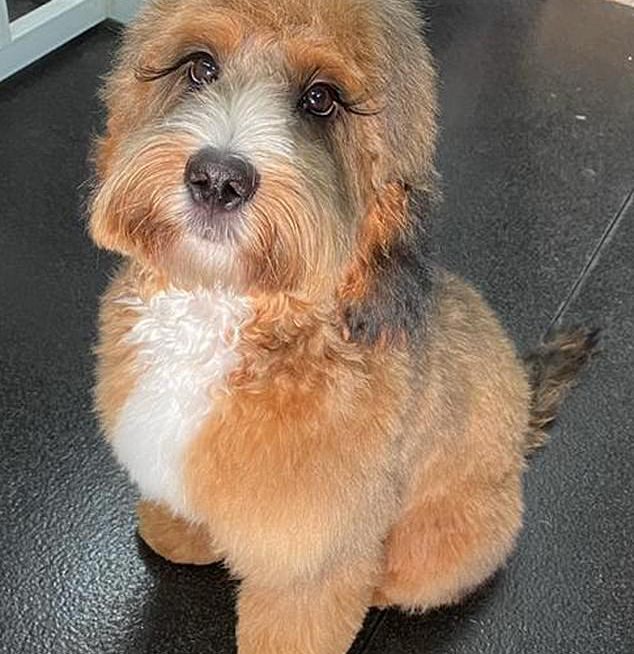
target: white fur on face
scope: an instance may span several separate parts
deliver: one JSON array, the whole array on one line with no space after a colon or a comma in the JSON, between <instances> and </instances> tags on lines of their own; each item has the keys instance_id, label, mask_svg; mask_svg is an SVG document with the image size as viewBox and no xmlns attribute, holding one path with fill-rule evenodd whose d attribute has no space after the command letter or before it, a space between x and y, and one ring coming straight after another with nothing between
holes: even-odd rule
<instances>
[{"instance_id":1,"label":"white fur on face","mask_svg":"<svg viewBox=\"0 0 634 654\"><path fill-rule=\"evenodd\" d=\"M155 296L146 303L137 297L125 301L139 313L139 319L129 335L130 342L138 347L137 361L141 374L123 409L113 436L113 445L116 456L138 486L144 498L166 504L175 512L189 517L183 479L184 458L189 445L213 410L215 397L222 392L228 375L239 362L237 350L241 326L249 315L249 304L246 299L224 291L200 291L193 293L172 290Z\"/></svg>"},{"instance_id":2,"label":"white fur on face","mask_svg":"<svg viewBox=\"0 0 634 654\"><path fill-rule=\"evenodd\" d=\"M232 85L213 85L193 96L186 106L165 121L164 128L193 136L200 147L211 147L245 157L262 172L281 159L293 161L295 154L295 147L289 129L289 115L288 100L273 84L265 82L252 82L239 87Z\"/></svg>"},{"instance_id":3,"label":"white fur on face","mask_svg":"<svg viewBox=\"0 0 634 654\"><path fill-rule=\"evenodd\" d=\"M172 134L186 145L186 155L192 156L201 149L209 147L245 158L264 176L271 172L275 173L280 163L293 166L296 162L296 147L289 128L291 117L288 96L271 82L263 81L253 81L240 84L218 83L191 95L184 105L163 120L157 130L150 128L155 137L168 141ZM183 237L170 264L170 269L186 271L183 278L205 282L209 279L239 280L241 272L236 266L236 243L244 240L248 222L236 221L231 225L231 233L224 238L210 240L200 239L200 233L191 233L188 226L194 208L184 183L184 169L178 176L180 190L171 201L171 219L181 224Z\"/></svg>"}]
</instances>

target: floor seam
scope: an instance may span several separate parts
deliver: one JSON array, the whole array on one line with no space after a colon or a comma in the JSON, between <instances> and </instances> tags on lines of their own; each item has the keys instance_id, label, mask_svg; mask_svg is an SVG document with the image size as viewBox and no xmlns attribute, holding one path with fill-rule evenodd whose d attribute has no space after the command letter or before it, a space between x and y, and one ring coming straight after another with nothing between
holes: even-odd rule
<instances>
[{"instance_id":1,"label":"floor seam","mask_svg":"<svg viewBox=\"0 0 634 654\"><path fill-rule=\"evenodd\" d=\"M604 249L610 242L612 237L618 228L631 207L634 206L634 186L626 196L623 202L610 221L574 283L572 285L568 293L550 322L545 332L545 338L558 326L564 314L578 296L590 274L600 258Z\"/></svg>"}]
</instances>

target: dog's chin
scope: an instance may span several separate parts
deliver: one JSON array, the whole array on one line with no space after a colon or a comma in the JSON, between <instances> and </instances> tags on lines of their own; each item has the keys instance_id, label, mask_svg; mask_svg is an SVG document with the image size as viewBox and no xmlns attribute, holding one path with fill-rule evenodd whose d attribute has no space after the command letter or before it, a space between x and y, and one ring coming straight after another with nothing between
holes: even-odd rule
<instances>
[{"instance_id":1,"label":"dog's chin","mask_svg":"<svg viewBox=\"0 0 634 654\"><path fill-rule=\"evenodd\" d=\"M245 280L239 261L239 248L234 237L229 238L219 226L213 228L205 223L198 224L193 218L191 224L176 245L166 250L156 264L171 286L187 290L224 288L241 293L245 287ZM231 227L222 227L230 231Z\"/></svg>"},{"instance_id":2,"label":"dog's chin","mask_svg":"<svg viewBox=\"0 0 634 654\"><path fill-rule=\"evenodd\" d=\"M159 263L160 267L166 272L173 285L181 287L196 288L226 287L238 290L244 287L244 276L240 268L240 256L241 244L245 237L247 217L243 210L227 211L217 207L199 206L191 204L181 215L181 236L173 247L167 249Z\"/></svg>"},{"instance_id":3,"label":"dog's chin","mask_svg":"<svg viewBox=\"0 0 634 654\"><path fill-rule=\"evenodd\" d=\"M245 225L245 217L242 211L229 211L215 207L193 207L188 213L186 228L190 236L212 246L222 248L237 247L243 236Z\"/></svg>"}]
</instances>

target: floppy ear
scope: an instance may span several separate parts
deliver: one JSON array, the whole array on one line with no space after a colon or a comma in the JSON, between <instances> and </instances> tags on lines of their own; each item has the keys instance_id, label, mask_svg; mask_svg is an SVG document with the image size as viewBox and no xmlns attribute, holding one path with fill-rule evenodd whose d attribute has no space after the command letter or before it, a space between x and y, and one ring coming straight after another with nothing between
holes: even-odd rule
<instances>
[{"instance_id":1,"label":"floppy ear","mask_svg":"<svg viewBox=\"0 0 634 654\"><path fill-rule=\"evenodd\" d=\"M431 195L423 192L415 193L399 182L392 182L384 187L366 216L360 229L356 250L339 292L339 314L343 322L344 336L349 340L369 344L399 341L406 342L418 338L423 331L432 296L433 274L428 258L425 228L425 217L429 209Z\"/></svg>"},{"instance_id":2,"label":"floppy ear","mask_svg":"<svg viewBox=\"0 0 634 654\"><path fill-rule=\"evenodd\" d=\"M437 127L436 77L430 53L421 35L423 23L412 2L396 3L379 3L385 33L383 63L385 106L376 116L376 123L367 122L366 142L372 143L372 191L374 198L358 229L357 245L339 291L339 313L345 336L350 340L371 345L389 342L407 342L420 338L424 332L426 315L431 309L433 286L433 271L427 254L426 219L435 196L436 178L434 163Z\"/></svg>"}]
</instances>

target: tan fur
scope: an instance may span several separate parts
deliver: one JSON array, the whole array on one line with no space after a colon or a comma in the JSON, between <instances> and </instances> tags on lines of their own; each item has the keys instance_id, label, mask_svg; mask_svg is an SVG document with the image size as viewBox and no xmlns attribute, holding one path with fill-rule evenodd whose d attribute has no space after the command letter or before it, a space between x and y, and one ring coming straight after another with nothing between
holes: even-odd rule
<instances>
[{"instance_id":1,"label":"tan fur","mask_svg":"<svg viewBox=\"0 0 634 654\"><path fill-rule=\"evenodd\" d=\"M137 511L139 523L139 534L143 539L154 551L173 563L199 565L207 565L221 560L214 547L208 530L205 525L198 525L174 515L170 510L163 506L152 502L142 501L138 504Z\"/></svg>"},{"instance_id":2,"label":"tan fur","mask_svg":"<svg viewBox=\"0 0 634 654\"><path fill-rule=\"evenodd\" d=\"M248 297L252 311L240 334L239 362L186 453L184 486L189 516L176 516L166 507L143 502L139 505L140 533L150 546L173 562L202 564L221 557L242 583L239 601L239 654L343 654L352 642L371 604L419 611L456 602L504 565L522 521L522 474L529 435L546 423L535 424L545 386L536 380L532 391L523 365L492 312L470 285L437 269L423 299L411 294L420 265L410 265L422 231L413 196L433 196L435 134L435 77L426 46L418 34L420 22L409 0L178 0L154 0L129 31L104 95L109 109L108 131L97 147L99 183L93 204L91 232L97 242L127 256L102 303L96 405L107 437L115 428L122 408L139 375L135 349L125 338L139 317L119 299L126 297L148 298L164 288L227 287ZM325 133L293 123L298 155L293 165L274 161L244 218L246 234L226 270L196 274L197 259L183 256L178 245L189 236L186 221L174 219L168 200L181 189L189 145L160 133L160 122L185 96L176 74L147 83L138 74L160 69L191 48L209 48L234 71L236 84L252 75L271 76L292 95L313 71L345 88L364 111L341 115ZM407 302L419 302L426 308L415 330L403 317ZM365 340L357 335L370 328L362 318L349 325L350 307L380 324ZM409 290L400 294L399 271L410 276ZM550 420L560 396L545 410ZM557 375L547 377L558 388Z\"/></svg>"},{"instance_id":3,"label":"tan fur","mask_svg":"<svg viewBox=\"0 0 634 654\"><path fill-rule=\"evenodd\" d=\"M523 451L528 412L528 385L523 369L494 317L474 291L454 278L448 277L436 319L430 329L426 362L420 373L428 380L417 403L412 469L399 520L392 528L387 543L387 562L384 580L376 596L379 605L396 604L411 610L422 610L455 602L490 576L503 562L511 550L521 523L522 505L521 475L523 468Z\"/></svg>"},{"instance_id":4,"label":"tan fur","mask_svg":"<svg viewBox=\"0 0 634 654\"><path fill-rule=\"evenodd\" d=\"M384 250L394 237L394 233L404 230L407 219L405 205L407 200L405 191L400 184L392 183L384 187L381 194L377 196L374 205L367 214L359 231L358 245L356 256L351 261L344 277L345 281L339 291L341 297L345 300L354 300L364 297L368 290L367 286L371 276L369 272L372 266L374 252L378 250Z\"/></svg>"}]
</instances>

